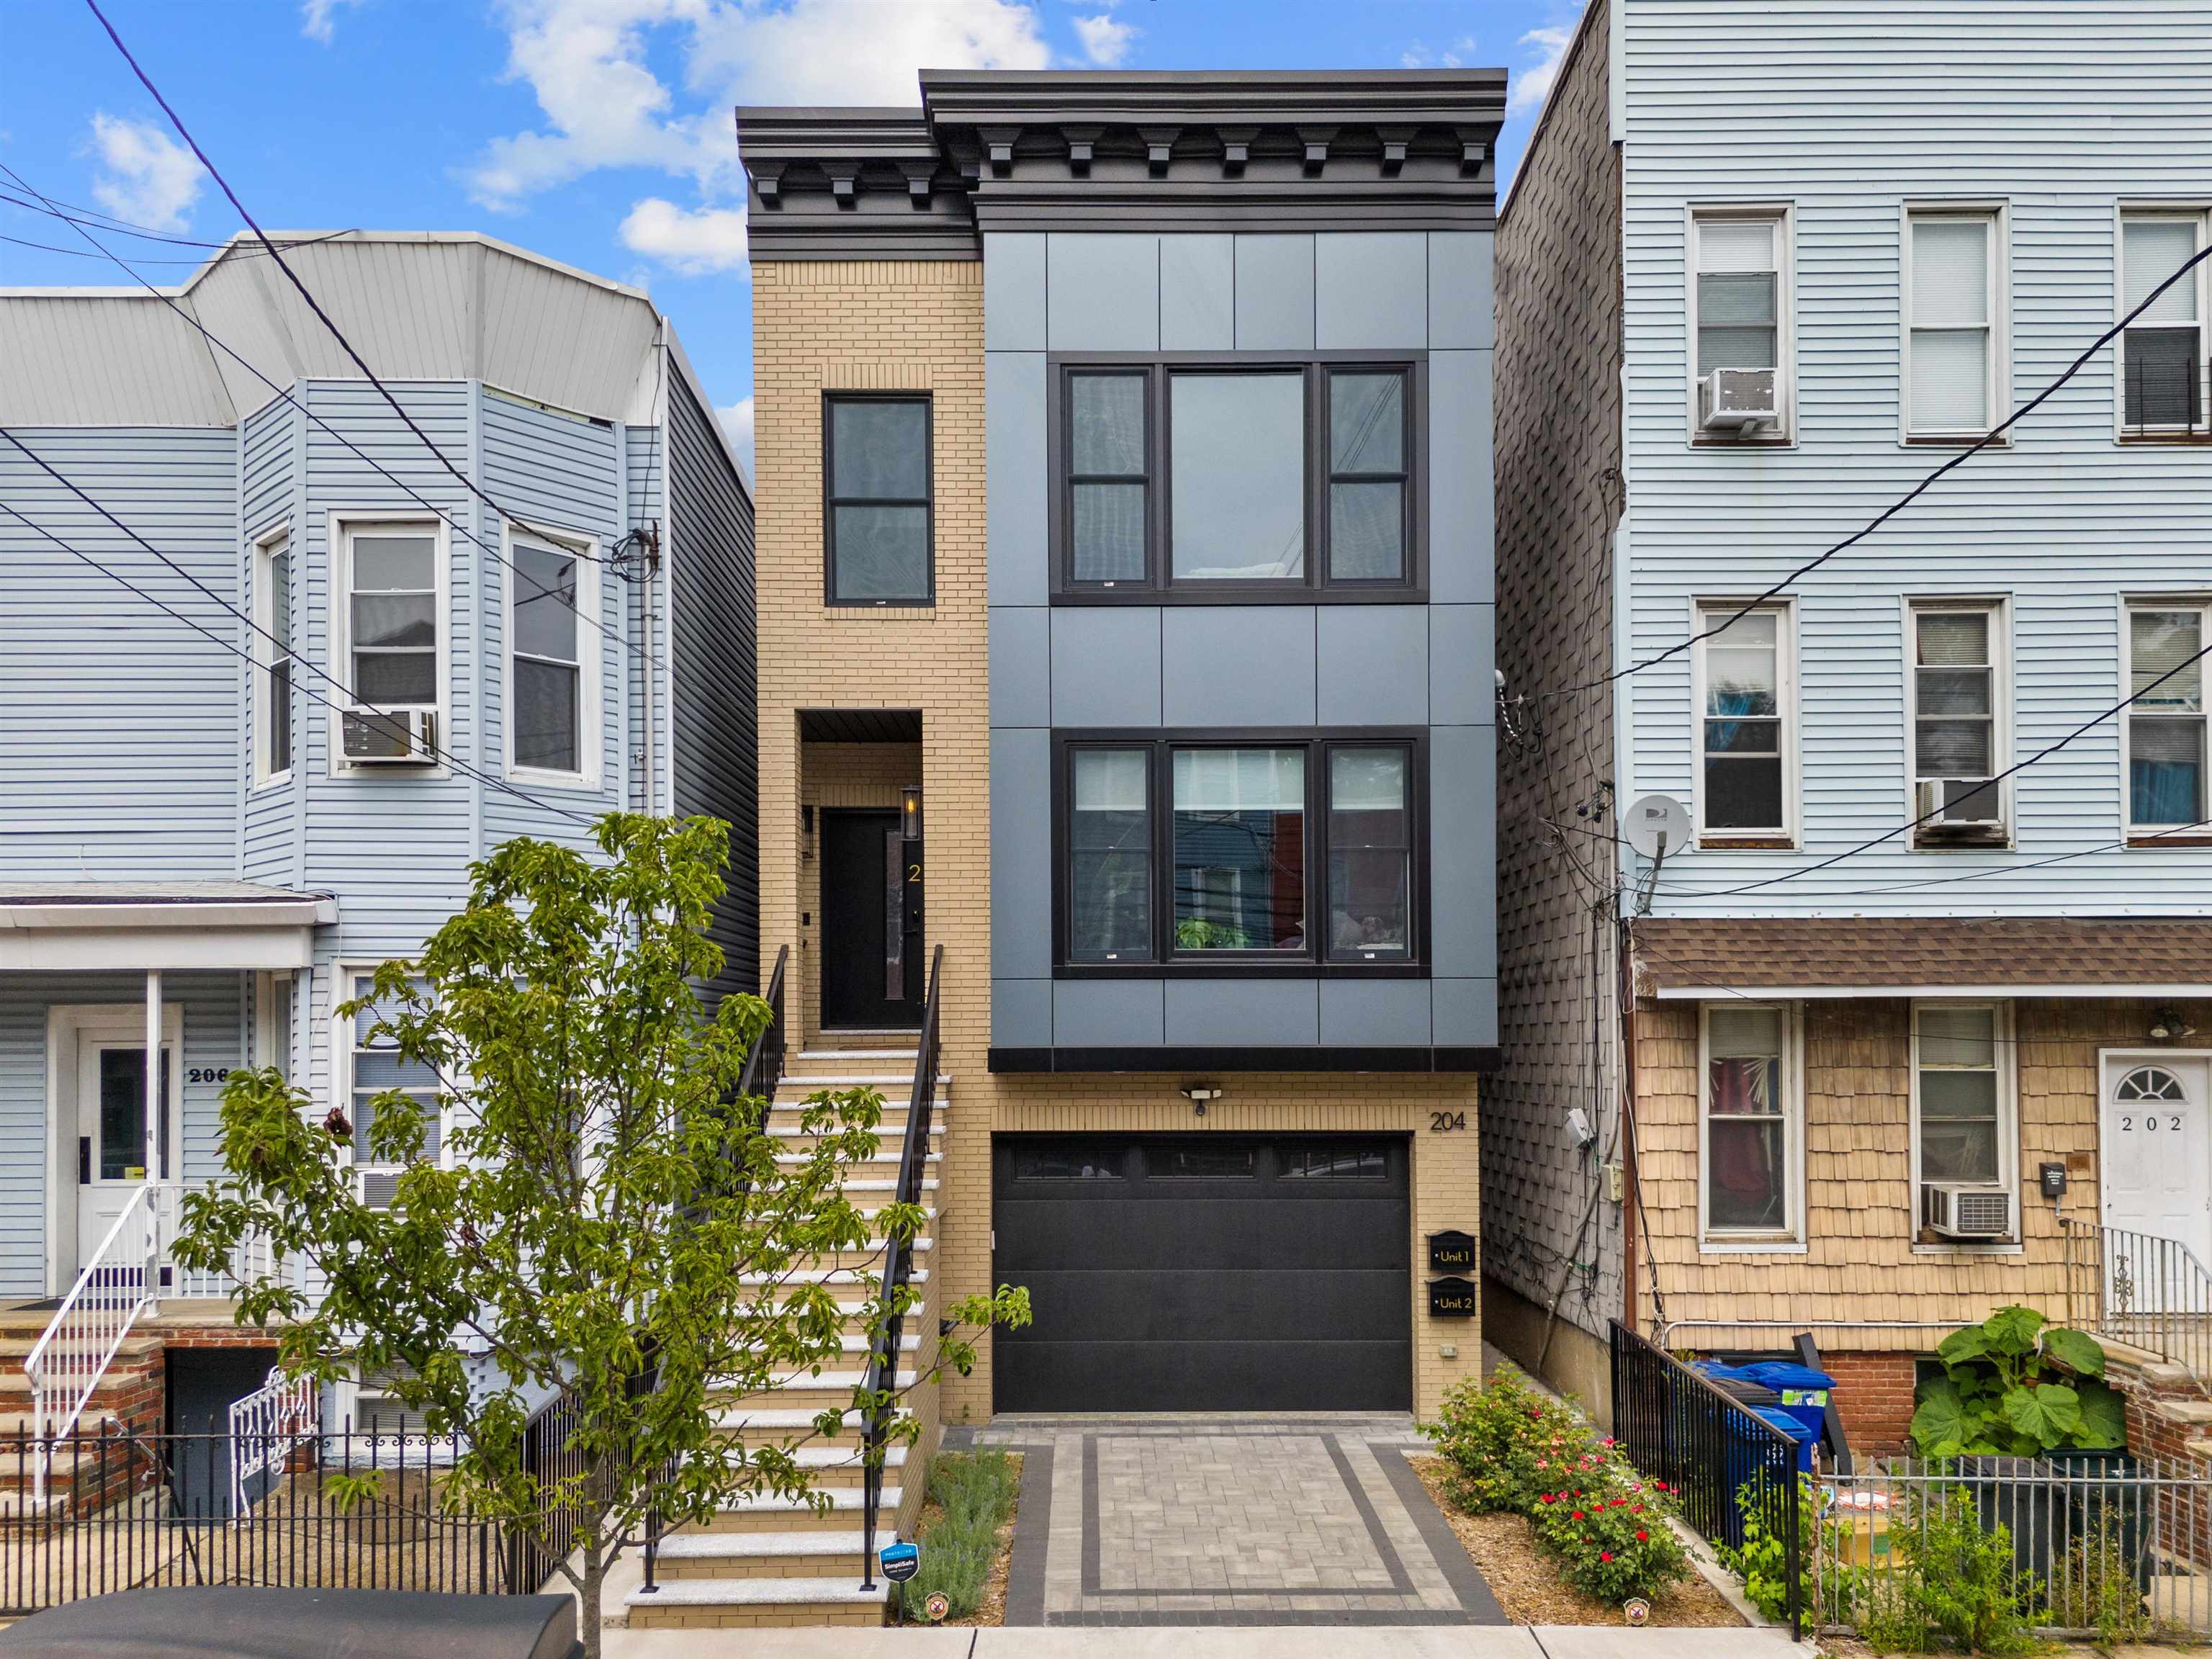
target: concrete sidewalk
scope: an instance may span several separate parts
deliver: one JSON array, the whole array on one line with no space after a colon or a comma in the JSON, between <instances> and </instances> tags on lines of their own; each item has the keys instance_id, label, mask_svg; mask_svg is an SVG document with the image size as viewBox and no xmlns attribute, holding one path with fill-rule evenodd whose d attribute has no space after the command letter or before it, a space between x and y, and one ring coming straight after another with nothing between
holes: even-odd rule
<instances>
[{"instance_id":1,"label":"concrete sidewalk","mask_svg":"<svg viewBox=\"0 0 2212 1659\"><path fill-rule=\"evenodd\" d=\"M605 1659L1811 1659L1812 1644L1793 1645L1780 1629L1567 1627L1364 1625L1359 1626L1138 1627L1007 1627L973 1629L606 1631Z\"/></svg>"}]
</instances>

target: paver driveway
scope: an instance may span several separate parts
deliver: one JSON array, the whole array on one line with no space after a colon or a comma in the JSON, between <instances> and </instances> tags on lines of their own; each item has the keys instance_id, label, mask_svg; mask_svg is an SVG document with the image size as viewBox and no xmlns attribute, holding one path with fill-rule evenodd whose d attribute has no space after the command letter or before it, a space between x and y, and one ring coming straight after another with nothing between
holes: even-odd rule
<instances>
[{"instance_id":1,"label":"paver driveway","mask_svg":"<svg viewBox=\"0 0 2212 1659\"><path fill-rule=\"evenodd\" d=\"M1008 1625L1504 1624L1504 1613L1405 1461L1405 1450L1421 1445L1407 1416L1334 1418L1002 1418L985 1430L951 1431L947 1444L996 1444L1025 1453L1006 1616Z\"/></svg>"}]
</instances>

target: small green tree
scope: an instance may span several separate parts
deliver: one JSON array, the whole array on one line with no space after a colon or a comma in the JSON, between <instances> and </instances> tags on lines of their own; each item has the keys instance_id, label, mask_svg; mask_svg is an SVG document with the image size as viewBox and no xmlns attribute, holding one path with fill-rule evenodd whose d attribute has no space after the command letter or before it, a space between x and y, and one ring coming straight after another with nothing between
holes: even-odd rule
<instances>
[{"instance_id":1,"label":"small green tree","mask_svg":"<svg viewBox=\"0 0 2212 1659\"><path fill-rule=\"evenodd\" d=\"M353 1135L342 1106L319 1118L308 1096L274 1069L233 1073L222 1093L222 1179L185 1198L181 1261L220 1272L248 1235L266 1235L283 1267L240 1290L238 1320L273 1328L285 1372L327 1383L374 1374L461 1449L445 1496L535 1540L580 1594L586 1652L599 1655L605 1576L657 1510L668 1525L707 1519L734 1496L768 1493L825 1504L787 1443L743 1444L719 1425L717 1402L837 1364L847 1323L830 1287L804 1271L821 1258L879 1251L878 1239L911 1240L924 1218L919 1205L892 1204L867 1218L843 1195L843 1176L877 1150L881 1098L867 1090L813 1095L803 1113L807 1146L768 1137L761 1101L734 1099L745 1058L769 1018L758 998L731 995L708 1012L694 988L723 965L705 929L723 887L726 825L611 813L594 828L602 860L534 839L512 840L474 867L468 905L433 934L414 964L386 963L370 999L340 1008L342 1018L381 1009L371 1039L439 1077L449 1156L427 1160L423 1110L397 1089L375 1100L368 1142L377 1160L405 1165L390 1208L363 1204L343 1156ZM977 1328L1027 1322L1026 1292L1004 1288L943 1310L956 1323L933 1368L971 1366ZM565 1388L576 1407L566 1476L523 1468L523 1432L532 1403ZM861 1309L872 1340L919 1300L911 1287ZM893 1391L859 1388L850 1403L863 1416L890 1407ZM838 1433L841 1413L826 1410L806 1438ZM472 1388L462 1345L485 1357Z\"/></svg>"}]
</instances>

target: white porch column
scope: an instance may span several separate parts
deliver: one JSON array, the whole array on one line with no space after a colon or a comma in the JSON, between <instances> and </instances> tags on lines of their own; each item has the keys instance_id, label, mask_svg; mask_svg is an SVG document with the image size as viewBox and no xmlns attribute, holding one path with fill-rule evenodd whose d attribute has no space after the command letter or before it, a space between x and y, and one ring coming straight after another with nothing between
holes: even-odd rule
<instances>
[{"instance_id":1,"label":"white porch column","mask_svg":"<svg viewBox=\"0 0 2212 1659\"><path fill-rule=\"evenodd\" d=\"M148 1181L158 1181L161 1171L161 1105L162 1088L162 1054L163 1003L161 971L149 969L146 975L145 1095L145 1170Z\"/></svg>"}]
</instances>

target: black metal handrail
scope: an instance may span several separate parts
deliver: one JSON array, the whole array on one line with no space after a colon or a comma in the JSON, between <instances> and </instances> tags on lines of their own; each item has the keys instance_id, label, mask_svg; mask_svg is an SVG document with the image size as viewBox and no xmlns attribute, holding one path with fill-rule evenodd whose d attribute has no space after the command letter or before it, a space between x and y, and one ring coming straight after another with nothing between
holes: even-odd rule
<instances>
[{"instance_id":1,"label":"black metal handrail","mask_svg":"<svg viewBox=\"0 0 2212 1659\"><path fill-rule=\"evenodd\" d=\"M1744 1542L1743 1489L1752 1488L1751 1504L1784 1549L1785 1605L1794 1641L1802 1630L1801 1505L1796 1440L1715 1386L1711 1380L1615 1321L1611 1323L1611 1358L1615 1441L1632 1465L1648 1479L1665 1482L1685 1522L1711 1541L1740 1549Z\"/></svg>"},{"instance_id":2,"label":"black metal handrail","mask_svg":"<svg viewBox=\"0 0 2212 1659\"><path fill-rule=\"evenodd\" d=\"M883 1449L894 1412L902 1318L896 1302L908 1283L913 1254L909 1242L887 1236L878 1304L884 1322L872 1346L864 1385L870 1405L862 1442L864 1486L862 1591L875 1590L873 1567L883 1484ZM930 1145L939 1056L939 979L944 948L941 943L933 948L895 1197L899 1204L913 1204L919 1199Z\"/></svg>"},{"instance_id":3,"label":"black metal handrail","mask_svg":"<svg viewBox=\"0 0 2212 1659\"><path fill-rule=\"evenodd\" d=\"M738 1081L738 1092L741 1098L770 1095L781 1081L786 1055L784 1019L785 982L790 951L788 945L780 947L764 998L769 1008L769 1019L747 1057Z\"/></svg>"}]
</instances>

